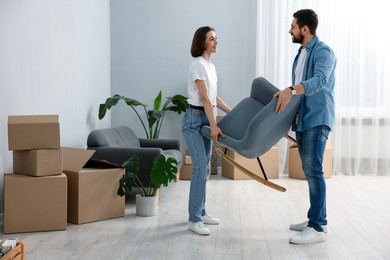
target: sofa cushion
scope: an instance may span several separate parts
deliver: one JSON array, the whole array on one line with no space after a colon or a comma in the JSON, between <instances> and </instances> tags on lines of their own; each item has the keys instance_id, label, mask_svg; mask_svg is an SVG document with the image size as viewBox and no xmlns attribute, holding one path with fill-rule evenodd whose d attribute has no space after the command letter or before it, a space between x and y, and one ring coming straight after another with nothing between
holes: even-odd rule
<instances>
[{"instance_id":1,"label":"sofa cushion","mask_svg":"<svg viewBox=\"0 0 390 260\"><path fill-rule=\"evenodd\" d=\"M100 147L104 146L115 147L140 147L139 140L135 134L130 128L126 127L119 127L115 128L109 128L93 130L89 135L87 141L87 147Z\"/></svg>"},{"instance_id":2,"label":"sofa cushion","mask_svg":"<svg viewBox=\"0 0 390 260\"><path fill-rule=\"evenodd\" d=\"M140 143L139 139L133 130L126 126L121 126L113 128L119 135L122 138L124 145L123 147L140 147Z\"/></svg>"}]
</instances>

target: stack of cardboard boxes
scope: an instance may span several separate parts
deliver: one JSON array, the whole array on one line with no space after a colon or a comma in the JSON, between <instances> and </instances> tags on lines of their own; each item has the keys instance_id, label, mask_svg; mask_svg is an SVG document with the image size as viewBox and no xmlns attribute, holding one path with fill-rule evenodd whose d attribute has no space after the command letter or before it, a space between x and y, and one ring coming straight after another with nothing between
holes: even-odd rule
<instances>
[{"instance_id":1,"label":"stack of cardboard boxes","mask_svg":"<svg viewBox=\"0 0 390 260\"><path fill-rule=\"evenodd\" d=\"M116 196L119 180L124 173L124 169L104 162L88 161L94 152L89 150L72 148L60 148L60 131L58 119L58 115L39 115L35 116L8 116L8 132L9 150L13 151L13 174L4 174L4 233L13 233L58 230L66 230L68 221L77 224L124 216L124 197ZM88 162L90 168L82 168Z\"/></svg>"},{"instance_id":2,"label":"stack of cardboard boxes","mask_svg":"<svg viewBox=\"0 0 390 260\"><path fill-rule=\"evenodd\" d=\"M4 233L12 233L27 232L49 230L64 230L67 226L67 176L63 174L62 151L60 148L60 133L58 120L58 116L52 115L45 116L10 116L8 119L8 134L9 150L13 151L13 162L14 174L4 174Z\"/></svg>"}]
</instances>

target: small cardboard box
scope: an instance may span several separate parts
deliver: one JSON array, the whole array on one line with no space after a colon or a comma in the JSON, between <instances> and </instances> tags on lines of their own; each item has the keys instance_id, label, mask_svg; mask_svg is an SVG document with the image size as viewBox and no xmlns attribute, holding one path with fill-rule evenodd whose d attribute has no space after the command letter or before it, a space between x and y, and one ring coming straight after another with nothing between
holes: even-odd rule
<instances>
[{"instance_id":1,"label":"small cardboard box","mask_svg":"<svg viewBox=\"0 0 390 260\"><path fill-rule=\"evenodd\" d=\"M13 151L13 171L16 173L28 175L33 176L42 176L59 175L63 173L62 150L58 149L52 149L48 150L37 150Z\"/></svg>"},{"instance_id":2,"label":"small cardboard box","mask_svg":"<svg viewBox=\"0 0 390 260\"><path fill-rule=\"evenodd\" d=\"M192 160L190 156L189 151L187 148L184 157L182 167L181 167L179 176L180 180L191 180L192 174ZM208 181L211 177L211 174L209 172L208 179Z\"/></svg>"},{"instance_id":3,"label":"small cardboard box","mask_svg":"<svg viewBox=\"0 0 390 260\"><path fill-rule=\"evenodd\" d=\"M63 230L67 229L67 178L65 174L50 176L38 177L34 177L18 174L4 174L4 233L14 233L42 231Z\"/></svg>"},{"instance_id":4,"label":"small cardboard box","mask_svg":"<svg viewBox=\"0 0 390 260\"><path fill-rule=\"evenodd\" d=\"M260 159L268 179L279 179L279 147L272 147L268 152L259 157ZM228 150L227 155L234 159L238 163L247 169L258 175L263 178L264 178L263 174L256 158L252 159L246 158L231 150ZM222 176L235 180L246 180L251 178L241 171L229 163L222 159Z\"/></svg>"},{"instance_id":5,"label":"small cardboard box","mask_svg":"<svg viewBox=\"0 0 390 260\"><path fill-rule=\"evenodd\" d=\"M292 178L305 180L306 179L303 171L300 156L298 151L298 147L294 146L291 146L289 150L289 177ZM322 165L325 179L331 178L332 174L332 148L329 142L328 142L326 146L324 154L323 163Z\"/></svg>"},{"instance_id":6,"label":"small cardboard box","mask_svg":"<svg viewBox=\"0 0 390 260\"><path fill-rule=\"evenodd\" d=\"M28 115L24 116L8 116L8 138L9 150L23 150L46 149L60 149L60 132L58 119L58 115Z\"/></svg>"},{"instance_id":7,"label":"small cardboard box","mask_svg":"<svg viewBox=\"0 0 390 260\"><path fill-rule=\"evenodd\" d=\"M97 161L89 160L95 151L73 148L63 148L64 161L64 172L68 178L68 222L76 224L80 224L121 217L125 216L125 197L121 197L116 194L119 186L119 181L122 177L124 173L124 169L120 167L104 161Z\"/></svg>"},{"instance_id":8,"label":"small cardboard box","mask_svg":"<svg viewBox=\"0 0 390 260\"><path fill-rule=\"evenodd\" d=\"M192 172L192 164L189 164L183 163L180 171L180 175L179 176L180 180L191 180Z\"/></svg>"}]
</instances>

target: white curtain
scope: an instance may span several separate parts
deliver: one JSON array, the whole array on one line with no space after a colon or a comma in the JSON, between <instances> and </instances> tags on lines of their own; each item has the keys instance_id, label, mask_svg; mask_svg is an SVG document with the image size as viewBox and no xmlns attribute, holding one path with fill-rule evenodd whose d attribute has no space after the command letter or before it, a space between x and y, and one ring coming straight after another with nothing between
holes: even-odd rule
<instances>
[{"instance_id":1,"label":"white curtain","mask_svg":"<svg viewBox=\"0 0 390 260\"><path fill-rule=\"evenodd\" d=\"M334 130L331 135L331 141L333 152L333 170L335 174L360 175L364 174L375 175L390 175L390 53L387 40L390 36L388 32L389 14L384 0L373 0L369 1L357 0L300 0L258 0L258 21L257 70L258 76L263 76L282 89L291 85L291 70L292 62L300 45L292 43L291 36L288 32L293 18L292 14L299 9L308 8L315 10L319 18L319 25L317 31L319 38L331 47L335 52L337 59L335 94L336 102L336 116ZM278 144L282 152L281 164L286 170L284 156L288 150L288 144L286 140L281 140Z\"/></svg>"}]
</instances>

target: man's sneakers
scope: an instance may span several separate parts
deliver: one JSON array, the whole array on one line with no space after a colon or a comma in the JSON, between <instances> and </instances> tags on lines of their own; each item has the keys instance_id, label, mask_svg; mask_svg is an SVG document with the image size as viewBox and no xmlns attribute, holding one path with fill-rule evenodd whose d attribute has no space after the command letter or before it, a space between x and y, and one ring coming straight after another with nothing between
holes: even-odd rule
<instances>
[{"instance_id":1,"label":"man's sneakers","mask_svg":"<svg viewBox=\"0 0 390 260\"><path fill-rule=\"evenodd\" d=\"M216 218L214 218L206 214L206 215L200 217L202 222L205 224L212 225L218 225L220 222L220 220Z\"/></svg>"},{"instance_id":2,"label":"man's sneakers","mask_svg":"<svg viewBox=\"0 0 390 260\"><path fill-rule=\"evenodd\" d=\"M210 234L210 230L205 226L205 224L201 221L197 222L189 222L189 230L190 230L197 234L202 235L208 235Z\"/></svg>"},{"instance_id":3,"label":"man's sneakers","mask_svg":"<svg viewBox=\"0 0 390 260\"><path fill-rule=\"evenodd\" d=\"M307 244L312 243L321 242L325 241L324 234L324 232L319 232L315 230L316 229L310 227L306 227L301 233L297 234L290 238L289 242L295 244Z\"/></svg>"},{"instance_id":4,"label":"man's sneakers","mask_svg":"<svg viewBox=\"0 0 390 260\"><path fill-rule=\"evenodd\" d=\"M308 220L306 221L301 223L295 224L291 224L290 226L290 230L300 231L304 231L307 226L309 221ZM327 225L323 225L322 227L325 234L326 233L328 232L327 227Z\"/></svg>"}]
</instances>

